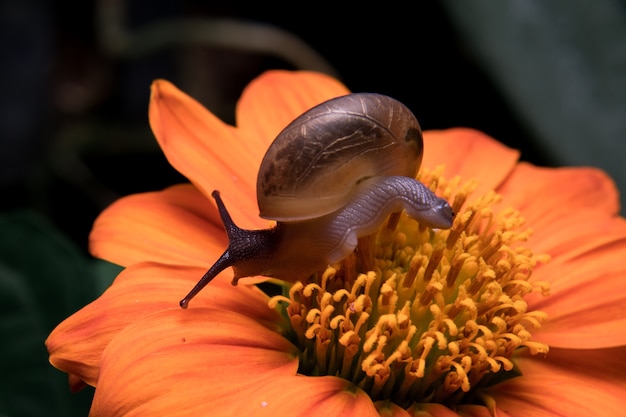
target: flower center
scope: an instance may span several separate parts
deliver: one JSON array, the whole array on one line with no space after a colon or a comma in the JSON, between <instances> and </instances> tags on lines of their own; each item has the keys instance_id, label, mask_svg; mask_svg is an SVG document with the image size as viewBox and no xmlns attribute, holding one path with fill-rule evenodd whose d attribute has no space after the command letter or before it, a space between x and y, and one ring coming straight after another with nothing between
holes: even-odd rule
<instances>
[{"instance_id":1,"label":"flower center","mask_svg":"<svg viewBox=\"0 0 626 417\"><path fill-rule=\"evenodd\" d=\"M280 309L287 317L290 325L287 334L301 350L299 372L306 375L334 375L351 381L369 394L373 400L390 400L405 408L414 403L435 402L450 406L472 401L479 389L519 374L514 371L514 354L524 348L532 354L546 354L549 346L531 340L531 332L539 327L546 317L542 311L528 311L524 297L533 291L548 292L548 284L529 281L534 266L549 259L544 255L536 255L521 245L531 233L523 227L523 217L511 208L495 213L492 206L501 198L493 192L469 201L470 194L476 187L476 182L462 183L458 177L448 181L441 176L443 168L430 172L421 172L420 180L449 201L457 215L450 230L430 230L404 215L392 216L376 235L361 239L353 256L321 273L314 281L293 284L285 295L273 297L269 306Z\"/></svg>"}]
</instances>

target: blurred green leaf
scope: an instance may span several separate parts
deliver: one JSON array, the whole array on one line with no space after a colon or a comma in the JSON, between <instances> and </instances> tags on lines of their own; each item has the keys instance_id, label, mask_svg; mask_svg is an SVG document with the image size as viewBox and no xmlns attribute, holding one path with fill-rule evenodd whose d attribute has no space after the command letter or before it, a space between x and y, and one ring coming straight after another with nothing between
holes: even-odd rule
<instances>
[{"instance_id":1,"label":"blurred green leaf","mask_svg":"<svg viewBox=\"0 0 626 417\"><path fill-rule=\"evenodd\" d=\"M44 342L51 330L65 318L94 299L106 288L121 269L117 266L91 258L76 247L42 218L31 211L0 214L0 322L0 404L0 414L10 416L83 416L87 414L94 390L89 388L78 394L71 394L68 389L67 375L50 365Z\"/></svg>"},{"instance_id":2,"label":"blurred green leaf","mask_svg":"<svg viewBox=\"0 0 626 417\"><path fill-rule=\"evenodd\" d=\"M592 2L577 0L554 2L538 0L472 0L462 1L446 0L444 3L469 53L488 74L537 139L539 145L557 165L592 165L604 169L614 178L622 192L622 207L626 207L626 165L623 161L626 150L626 9L624 1L610 0L599 0Z\"/></svg>"}]
</instances>

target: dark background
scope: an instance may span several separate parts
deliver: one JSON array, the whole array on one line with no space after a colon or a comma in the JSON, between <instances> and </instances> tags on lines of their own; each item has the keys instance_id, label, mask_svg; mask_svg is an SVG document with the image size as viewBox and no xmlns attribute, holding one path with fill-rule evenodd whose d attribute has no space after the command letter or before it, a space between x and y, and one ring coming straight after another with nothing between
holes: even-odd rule
<instances>
[{"instance_id":1,"label":"dark background","mask_svg":"<svg viewBox=\"0 0 626 417\"><path fill-rule=\"evenodd\" d=\"M88 257L87 236L97 213L122 195L157 189L186 180L168 165L150 131L147 120L149 86L154 78L167 78L206 105L222 119L232 123L235 103L244 85L265 70L276 68L322 70L336 75L350 90L378 92L397 98L413 110L425 130L462 126L475 127L522 151L522 159L541 165L595 165L608 171L622 187L626 179L624 134L626 119L626 23L624 2L615 0L552 2L533 0L413 2L410 7L393 2L354 5L298 3L285 8L229 2L143 0L121 1L0 0L0 284L0 379L0 414L13 416L58 415L86 415L92 390L70 396L64 374L49 366L43 340L56 324L101 293L119 269Z\"/></svg>"},{"instance_id":2,"label":"dark background","mask_svg":"<svg viewBox=\"0 0 626 417\"><path fill-rule=\"evenodd\" d=\"M106 51L102 32L95 24L101 9L91 2L40 2L38 9L30 9L11 36L22 40L7 51L14 55L9 68L11 103L3 111L12 113L21 110L19 121L8 120L9 124L23 123L24 134L9 152L15 154L6 160L19 173L7 184L10 196L2 202L7 206L32 206L41 211L81 246L85 246L91 222L107 203L119 195L160 188L183 179L174 174L154 145L147 121L147 108L150 82L156 78L168 78L206 104L225 120L232 122L235 102L244 86L265 69L295 67L282 57L198 42L166 44L147 54L128 55ZM490 80L469 55L441 4L436 2L420 2L412 10L393 8L352 13L318 7L279 13L261 8L254 10L239 5L215 7L199 1L133 1L125 9L128 31L136 31L148 25L180 17L221 17L271 25L298 37L321 55L351 91L370 91L384 93L403 101L414 111L424 129L469 126L483 130L505 143L522 150L524 158L542 164L550 163L538 151L529 133L516 117ZM12 2L14 8L24 8L21 2Z\"/></svg>"}]
</instances>

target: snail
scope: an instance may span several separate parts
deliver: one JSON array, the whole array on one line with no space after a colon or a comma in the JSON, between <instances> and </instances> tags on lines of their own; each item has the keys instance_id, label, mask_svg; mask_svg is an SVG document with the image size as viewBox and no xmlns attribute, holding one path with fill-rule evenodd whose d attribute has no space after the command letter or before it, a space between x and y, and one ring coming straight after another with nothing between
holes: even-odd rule
<instances>
[{"instance_id":1,"label":"snail","mask_svg":"<svg viewBox=\"0 0 626 417\"><path fill-rule=\"evenodd\" d=\"M324 268L349 256L356 248L358 239L374 233L389 215L403 210L422 225L433 228L451 228L454 213L447 201L438 197L427 187L415 179L423 155L423 142L420 125L411 111L400 102L388 96L372 93L352 93L323 102L300 115L280 132L268 149L260 165L257 180L257 198L261 218L277 221L271 229L255 230L241 229L233 222L217 190L212 193L229 239L228 248L188 294L179 302L182 308L219 273L230 266L234 271L233 286L243 277L262 275L293 282L305 279Z\"/></svg>"}]
</instances>

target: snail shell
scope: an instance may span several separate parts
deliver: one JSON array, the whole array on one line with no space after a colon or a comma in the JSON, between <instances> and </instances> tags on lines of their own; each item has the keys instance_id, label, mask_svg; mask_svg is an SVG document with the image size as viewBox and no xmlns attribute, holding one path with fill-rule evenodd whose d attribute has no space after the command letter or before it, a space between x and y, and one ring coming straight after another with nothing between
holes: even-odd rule
<instances>
[{"instance_id":1,"label":"snail shell","mask_svg":"<svg viewBox=\"0 0 626 417\"><path fill-rule=\"evenodd\" d=\"M285 127L270 146L260 166L257 181L257 197L261 217L278 221L299 221L319 217L337 210L348 203L357 186L363 179L378 176L402 176L415 177L421 163L423 144L420 126L412 112L399 101L383 95L371 93L356 93L332 99L314 107Z\"/></svg>"}]
</instances>

